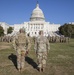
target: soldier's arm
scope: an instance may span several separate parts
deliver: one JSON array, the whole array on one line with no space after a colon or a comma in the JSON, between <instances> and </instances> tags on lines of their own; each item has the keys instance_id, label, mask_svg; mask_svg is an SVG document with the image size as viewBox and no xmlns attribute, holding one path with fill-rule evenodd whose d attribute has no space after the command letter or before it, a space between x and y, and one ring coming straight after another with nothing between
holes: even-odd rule
<instances>
[{"instance_id":1,"label":"soldier's arm","mask_svg":"<svg viewBox=\"0 0 74 75\"><path fill-rule=\"evenodd\" d=\"M46 41L47 52L49 52L50 48L50 44L47 38Z\"/></svg>"},{"instance_id":2,"label":"soldier's arm","mask_svg":"<svg viewBox=\"0 0 74 75\"><path fill-rule=\"evenodd\" d=\"M27 38L27 44L28 42L27 51L29 51L31 47L31 42L30 38Z\"/></svg>"},{"instance_id":3,"label":"soldier's arm","mask_svg":"<svg viewBox=\"0 0 74 75\"><path fill-rule=\"evenodd\" d=\"M12 44L13 49L16 50L16 48L15 37L13 37Z\"/></svg>"}]
</instances>

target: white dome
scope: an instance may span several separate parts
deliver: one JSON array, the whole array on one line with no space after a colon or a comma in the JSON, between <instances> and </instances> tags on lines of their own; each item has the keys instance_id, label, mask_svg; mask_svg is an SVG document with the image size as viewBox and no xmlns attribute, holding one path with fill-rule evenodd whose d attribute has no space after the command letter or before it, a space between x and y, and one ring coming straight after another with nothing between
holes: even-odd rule
<instances>
[{"instance_id":1,"label":"white dome","mask_svg":"<svg viewBox=\"0 0 74 75\"><path fill-rule=\"evenodd\" d=\"M45 19L44 15L42 11L39 7L39 4L37 3L36 7L33 11L31 16L30 21L45 21Z\"/></svg>"}]
</instances>

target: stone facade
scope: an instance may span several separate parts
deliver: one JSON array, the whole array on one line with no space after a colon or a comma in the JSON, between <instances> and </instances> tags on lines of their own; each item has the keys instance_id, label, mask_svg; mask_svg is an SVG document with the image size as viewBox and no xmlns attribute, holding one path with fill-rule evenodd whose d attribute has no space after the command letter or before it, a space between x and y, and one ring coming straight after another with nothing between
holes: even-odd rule
<instances>
[{"instance_id":1,"label":"stone facade","mask_svg":"<svg viewBox=\"0 0 74 75\"><path fill-rule=\"evenodd\" d=\"M47 35L51 36L54 36L54 34L52 34L60 30L57 29L60 27L60 24L53 24L55 23L51 24L50 22L46 22L45 19L43 12L40 8L38 2L36 6L36 7L32 12L30 19L30 21L29 22L25 22L21 24L15 24L11 26L14 28L14 29L12 33L12 35L16 34L20 29L20 28L24 28L26 32L26 36L28 34L30 34L31 37L40 35L38 34L40 30L43 30L44 32L44 36L49 36ZM2 25L5 31L4 31L6 35L7 33L7 28L10 26L6 24L4 26L4 22Z\"/></svg>"},{"instance_id":2,"label":"stone facade","mask_svg":"<svg viewBox=\"0 0 74 75\"><path fill-rule=\"evenodd\" d=\"M20 28L24 27L26 31L27 35L29 33L31 37L40 35L38 34L40 30L43 30L44 32L44 36L49 36L47 35L54 36L52 35L54 31L55 32L59 30L58 29L60 26L60 24L51 24L50 22L46 22L45 19L43 12L39 7L39 4L37 3L36 7L33 11L31 15L30 20L29 22L25 22L22 24L14 24L13 28L14 26L14 33L18 32Z\"/></svg>"}]
</instances>

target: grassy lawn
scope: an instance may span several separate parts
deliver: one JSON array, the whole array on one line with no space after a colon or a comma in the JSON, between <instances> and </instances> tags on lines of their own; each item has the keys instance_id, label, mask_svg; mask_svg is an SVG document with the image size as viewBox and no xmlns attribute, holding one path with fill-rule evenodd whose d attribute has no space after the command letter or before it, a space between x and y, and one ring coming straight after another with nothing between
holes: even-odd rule
<instances>
[{"instance_id":1,"label":"grassy lawn","mask_svg":"<svg viewBox=\"0 0 74 75\"><path fill-rule=\"evenodd\" d=\"M17 71L16 66L16 54L15 50L12 49L11 44L5 43L1 43L0 41L0 46L10 46L9 48L7 47L0 49L0 75L42 75L40 74L45 75L74 75L74 39L71 39L69 43L50 43L50 46L51 48L49 52L48 57L47 63L46 72L42 73L38 72L36 68L35 67L37 64L36 57L35 53L33 49L33 45L28 55L28 57L26 57L25 67L24 71L20 73L20 72Z\"/></svg>"}]
</instances>

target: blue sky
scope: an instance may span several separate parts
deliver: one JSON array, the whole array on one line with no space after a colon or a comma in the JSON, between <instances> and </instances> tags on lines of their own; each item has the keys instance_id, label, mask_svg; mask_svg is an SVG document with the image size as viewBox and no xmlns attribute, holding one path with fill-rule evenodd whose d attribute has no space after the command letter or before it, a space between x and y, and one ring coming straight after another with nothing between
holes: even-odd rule
<instances>
[{"instance_id":1,"label":"blue sky","mask_svg":"<svg viewBox=\"0 0 74 75\"><path fill-rule=\"evenodd\" d=\"M36 6L36 4L37 0L0 0L0 22L5 22L12 25L15 24L17 24L29 21L31 14L33 10ZM40 7L43 11L44 12L45 20L51 23L58 23L62 25L62 24L70 22L74 22L74 0L38 0Z\"/></svg>"}]
</instances>

